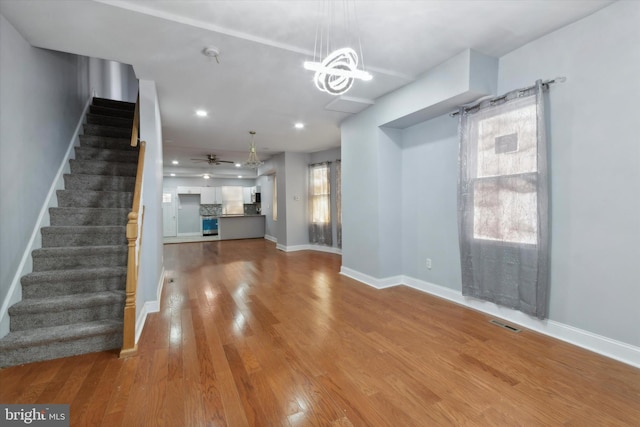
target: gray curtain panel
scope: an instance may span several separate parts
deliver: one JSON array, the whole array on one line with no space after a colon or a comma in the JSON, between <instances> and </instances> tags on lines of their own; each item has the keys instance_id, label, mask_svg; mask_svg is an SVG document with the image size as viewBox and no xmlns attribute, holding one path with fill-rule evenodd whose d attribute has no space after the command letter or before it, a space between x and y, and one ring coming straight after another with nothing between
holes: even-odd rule
<instances>
[{"instance_id":1,"label":"gray curtain panel","mask_svg":"<svg viewBox=\"0 0 640 427\"><path fill-rule=\"evenodd\" d=\"M336 174L336 190L335 188L336 196L336 201L337 239L337 244L338 248L342 248L342 217L341 186L341 160L336 160L335 166Z\"/></svg>"},{"instance_id":2,"label":"gray curtain panel","mask_svg":"<svg viewBox=\"0 0 640 427\"><path fill-rule=\"evenodd\" d=\"M548 244L549 232L547 160L547 146L544 116L544 94L547 87L539 80L534 87L514 91L502 96L460 110L460 134L458 204L459 231L462 271L462 295L479 298L541 318L547 317L549 278Z\"/></svg>"},{"instance_id":3,"label":"gray curtain panel","mask_svg":"<svg viewBox=\"0 0 640 427\"><path fill-rule=\"evenodd\" d=\"M331 194L330 177L330 162L309 165L309 211L310 215L309 224L309 239L310 243L332 246L331 204L330 203Z\"/></svg>"}]
</instances>

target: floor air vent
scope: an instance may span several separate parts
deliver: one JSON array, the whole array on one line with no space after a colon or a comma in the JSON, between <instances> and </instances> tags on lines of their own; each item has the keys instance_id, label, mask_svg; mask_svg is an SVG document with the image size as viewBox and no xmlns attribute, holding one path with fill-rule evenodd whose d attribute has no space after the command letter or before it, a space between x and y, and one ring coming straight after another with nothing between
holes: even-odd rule
<instances>
[{"instance_id":1,"label":"floor air vent","mask_svg":"<svg viewBox=\"0 0 640 427\"><path fill-rule=\"evenodd\" d=\"M522 330L515 327L504 323L498 320L494 319L493 319L489 321L489 322L495 325L499 326L503 328L517 333L521 331Z\"/></svg>"}]
</instances>

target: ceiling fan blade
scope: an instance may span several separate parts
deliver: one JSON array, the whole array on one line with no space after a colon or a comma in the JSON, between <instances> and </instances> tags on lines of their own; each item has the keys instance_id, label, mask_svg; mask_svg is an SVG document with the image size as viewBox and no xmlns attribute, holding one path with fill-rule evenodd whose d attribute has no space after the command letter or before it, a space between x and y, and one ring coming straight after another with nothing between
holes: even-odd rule
<instances>
[{"instance_id":1,"label":"ceiling fan blade","mask_svg":"<svg viewBox=\"0 0 640 427\"><path fill-rule=\"evenodd\" d=\"M191 161L194 162L208 162L211 160L207 159L193 159L192 157Z\"/></svg>"},{"instance_id":2,"label":"ceiling fan blade","mask_svg":"<svg viewBox=\"0 0 640 427\"><path fill-rule=\"evenodd\" d=\"M218 160L217 163L228 163L232 164L236 162L223 160Z\"/></svg>"}]
</instances>

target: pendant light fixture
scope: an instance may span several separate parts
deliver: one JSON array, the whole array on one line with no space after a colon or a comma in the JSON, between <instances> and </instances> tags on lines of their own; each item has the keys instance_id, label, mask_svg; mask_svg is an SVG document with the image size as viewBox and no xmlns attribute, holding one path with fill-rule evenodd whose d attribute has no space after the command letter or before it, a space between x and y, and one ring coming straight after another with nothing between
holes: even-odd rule
<instances>
[{"instance_id":1,"label":"pendant light fixture","mask_svg":"<svg viewBox=\"0 0 640 427\"><path fill-rule=\"evenodd\" d=\"M373 76L364 70L364 64L355 8L355 1L351 2L347 0L340 2L341 7L335 5L336 1L326 0L321 5L322 9L319 14L321 19L316 30L313 61L307 61L303 64L305 69L315 71L314 78L314 83L319 90L334 95L340 95L346 93L353 85L356 78L365 81L371 80ZM350 45L357 44L359 54ZM358 68L359 63L362 63L362 69Z\"/></svg>"},{"instance_id":2,"label":"pendant light fixture","mask_svg":"<svg viewBox=\"0 0 640 427\"><path fill-rule=\"evenodd\" d=\"M260 161L257 155L256 151L254 138L256 133L255 131L250 131L249 134L251 135L250 140L250 148L248 161L244 163L244 166L249 168L256 169L260 166L264 164L264 162Z\"/></svg>"}]
</instances>

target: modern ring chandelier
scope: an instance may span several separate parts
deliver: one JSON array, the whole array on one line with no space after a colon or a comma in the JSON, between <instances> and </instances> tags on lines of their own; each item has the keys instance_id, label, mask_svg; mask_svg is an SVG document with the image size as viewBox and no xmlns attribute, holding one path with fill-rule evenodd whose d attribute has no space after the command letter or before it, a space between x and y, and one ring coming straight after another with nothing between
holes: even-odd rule
<instances>
[{"instance_id":1,"label":"modern ring chandelier","mask_svg":"<svg viewBox=\"0 0 640 427\"><path fill-rule=\"evenodd\" d=\"M356 78L367 82L372 79L372 75L365 71L361 44L358 32L354 1L353 10L349 7L349 2L340 2L345 6L343 11L335 11L333 0L326 0L323 4L323 9L320 14L321 19L316 30L313 61L304 61L304 69L315 71L314 78L314 83L319 90L334 95L341 95L348 91L353 85ZM360 53L360 57L354 48L348 47L334 48L340 44L345 45L356 42ZM336 13L344 19L344 26L338 26L339 19L335 19ZM358 69L359 57L362 62L362 69Z\"/></svg>"},{"instance_id":2,"label":"modern ring chandelier","mask_svg":"<svg viewBox=\"0 0 640 427\"><path fill-rule=\"evenodd\" d=\"M256 133L255 131L250 131L249 133L251 136L249 156L248 160L244 164L244 166L249 168L256 169L260 166L264 164L264 162L260 161L257 156L254 138Z\"/></svg>"}]
</instances>

